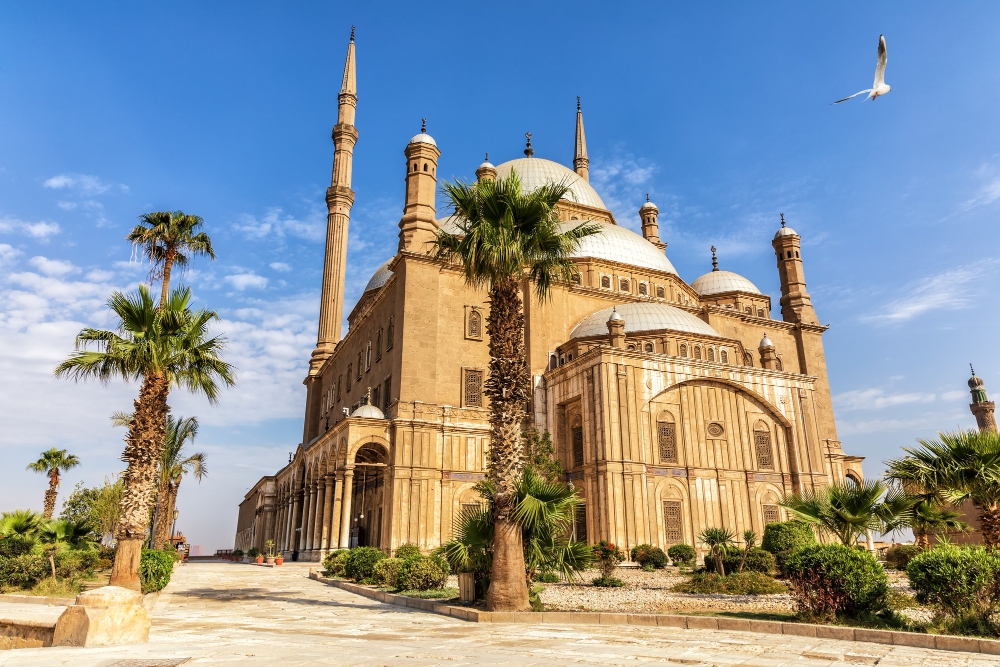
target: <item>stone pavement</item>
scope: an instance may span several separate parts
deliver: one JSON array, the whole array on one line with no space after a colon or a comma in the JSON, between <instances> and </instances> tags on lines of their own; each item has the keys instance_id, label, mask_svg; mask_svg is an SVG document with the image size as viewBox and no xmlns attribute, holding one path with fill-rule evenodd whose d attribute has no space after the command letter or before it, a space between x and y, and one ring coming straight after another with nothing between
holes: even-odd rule
<instances>
[{"instance_id":1,"label":"stone pavement","mask_svg":"<svg viewBox=\"0 0 1000 667\"><path fill-rule=\"evenodd\" d=\"M64 665L106 667L169 665L189 657L188 665L355 665L396 667L402 665L722 665L815 667L820 665L877 664L882 667L927 665L935 667L1000 665L1000 657L791 636L633 626L530 626L518 624L476 624L428 613L381 604L307 578L307 565L290 564L272 569L225 562L197 562L178 566L170 585L161 595L153 611L154 622L148 644L101 648L49 648L0 651L0 665L7 667Z\"/></svg>"}]
</instances>

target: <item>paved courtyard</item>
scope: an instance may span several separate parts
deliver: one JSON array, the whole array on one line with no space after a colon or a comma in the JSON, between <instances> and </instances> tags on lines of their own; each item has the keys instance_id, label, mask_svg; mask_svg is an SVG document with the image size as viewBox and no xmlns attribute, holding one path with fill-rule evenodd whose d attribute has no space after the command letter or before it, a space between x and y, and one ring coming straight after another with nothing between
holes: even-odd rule
<instances>
[{"instance_id":1,"label":"paved courtyard","mask_svg":"<svg viewBox=\"0 0 1000 667\"><path fill-rule=\"evenodd\" d=\"M532 626L516 624L477 624L377 603L307 578L308 567L296 564L270 569L233 563L189 563L178 568L169 587L161 595L153 611L154 621L149 644L106 648L55 648L0 651L0 666L55 666L141 667L168 665L190 657L186 665L362 665L394 667L401 665L628 665L667 664L699 665L812 666L852 663L903 666L1000 665L1000 660L989 656L809 638L745 633L628 626Z\"/></svg>"}]
</instances>

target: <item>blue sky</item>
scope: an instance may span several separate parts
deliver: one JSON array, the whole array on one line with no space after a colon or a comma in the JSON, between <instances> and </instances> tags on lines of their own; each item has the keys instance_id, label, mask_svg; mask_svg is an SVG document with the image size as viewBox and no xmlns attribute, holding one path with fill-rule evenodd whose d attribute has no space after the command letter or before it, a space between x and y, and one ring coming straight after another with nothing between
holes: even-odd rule
<instances>
[{"instance_id":1,"label":"blue sky","mask_svg":"<svg viewBox=\"0 0 1000 667\"><path fill-rule=\"evenodd\" d=\"M529 129L538 156L570 163L576 95L583 97L593 183L620 222L638 231L637 209L647 191L661 209L661 234L672 262L688 282L710 268L709 245L718 246L721 267L747 275L778 304L777 277L770 241L781 211L803 238L806 276L820 320L832 326L824 338L839 430L846 451L867 456L866 472L879 474L883 460L935 430L972 425L966 381L971 360L992 391L1000 391L1000 349L996 346L1000 195L1000 41L1000 7L995 4L748 4L592 3L503 3L502 8L438 3L171 3L161 4L5 3L0 9L0 396L5 428L0 429L0 509L41 504L46 479L23 469L45 447L69 448L84 461L64 478L64 495L78 480L93 484L121 469L122 432L109 428L108 414L129 407L136 387L67 384L50 376L81 326L108 324L103 302L112 289L133 288L146 274L122 238L142 211L176 209L204 216L220 259L199 263L184 277L202 302L220 311L240 383L216 407L178 393L170 400L176 414L199 416L204 427L196 446L208 454L209 477L182 485L179 528L208 550L231 546L239 499L258 477L282 465L301 436L302 380L315 338L332 128L347 36L356 23L359 99L347 294L350 307L374 269L394 252L403 194L403 148L424 118L442 150L439 175L469 178L487 150L494 164L520 156ZM830 106L829 102L871 85L879 33L888 43L887 98Z\"/></svg>"}]
</instances>

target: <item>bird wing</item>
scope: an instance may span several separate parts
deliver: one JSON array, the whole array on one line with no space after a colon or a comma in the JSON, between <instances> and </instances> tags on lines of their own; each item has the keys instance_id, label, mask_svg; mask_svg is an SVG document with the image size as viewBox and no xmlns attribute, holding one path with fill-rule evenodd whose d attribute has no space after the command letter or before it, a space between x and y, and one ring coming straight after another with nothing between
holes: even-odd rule
<instances>
[{"instance_id":1,"label":"bird wing","mask_svg":"<svg viewBox=\"0 0 1000 667\"><path fill-rule=\"evenodd\" d=\"M858 92L852 95L839 100L832 103L833 105L841 103L860 95L872 92L872 89L867 89Z\"/></svg>"},{"instance_id":2,"label":"bird wing","mask_svg":"<svg viewBox=\"0 0 1000 667\"><path fill-rule=\"evenodd\" d=\"M877 89L884 84L884 76L887 60L887 53L884 35L880 35L878 50L878 61L875 73L873 88Z\"/></svg>"}]
</instances>

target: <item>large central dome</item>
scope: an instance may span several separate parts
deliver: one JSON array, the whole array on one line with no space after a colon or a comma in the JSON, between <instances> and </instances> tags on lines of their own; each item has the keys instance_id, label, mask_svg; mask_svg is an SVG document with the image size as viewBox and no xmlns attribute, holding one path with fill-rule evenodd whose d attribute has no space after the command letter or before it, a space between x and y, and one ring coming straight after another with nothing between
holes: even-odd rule
<instances>
[{"instance_id":1,"label":"large central dome","mask_svg":"<svg viewBox=\"0 0 1000 667\"><path fill-rule=\"evenodd\" d=\"M640 267L665 273L678 274L672 264L662 251L638 234L624 227L603 222L598 222L601 232L581 239L577 247L572 253L572 257L603 259L626 265ZM561 223L559 228L564 232L586 221L575 220Z\"/></svg>"},{"instance_id":2,"label":"large central dome","mask_svg":"<svg viewBox=\"0 0 1000 667\"><path fill-rule=\"evenodd\" d=\"M522 183L523 191L530 191L548 183L567 183L571 195L566 198L586 206L607 210L606 206L597 193L589 183L569 168L556 162L540 158L528 157L511 160L495 167L499 178L507 177L512 170L516 171Z\"/></svg>"}]
</instances>

